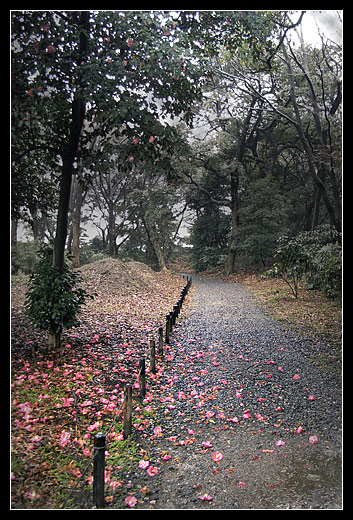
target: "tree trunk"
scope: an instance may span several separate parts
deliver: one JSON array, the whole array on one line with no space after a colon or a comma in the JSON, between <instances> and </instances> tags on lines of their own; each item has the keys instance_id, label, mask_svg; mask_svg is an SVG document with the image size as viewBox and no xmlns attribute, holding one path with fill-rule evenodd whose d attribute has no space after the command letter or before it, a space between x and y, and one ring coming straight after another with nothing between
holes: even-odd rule
<instances>
[{"instance_id":1,"label":"tree trunk","mask_svg":"<svg viewBox=\"0 0 353 520\"><path fill-rule=\"evenodd\" d=\"M18 219L12 219L11 222L11 246L14 250L16 248L17 244L17 237L18 223Z\"/></svg>"},{"instance_id":2,"label":"tree trunk","mask_svg":"<svg viewBox=\"0 0 353 520\"><path fill-rule=\"evenodd\" d=\"M80 238L81 211L83 200L83 190L82 186L76 177L73 184L72 203L71 214L72 224L71 222L72 230L72 260L74 268L79 268L80 266L79 252Z\"/></svg>"},{"instance_id":3,"label":"tree trunk","mask_svg":"<svg viewBox=\"0 0 353 520\"><path fill-rule=\"evenodd\" d=\"M68 142L64 153L62 171L60 181L59 204L58 210L55 241L54 240L53 260L52 265L62 270L64 263L64 257L68 226L68 216L73 169L73 164L76 156L85 113L85 104L82 98L80 90L81 86L79 80L72 104L72 120ZM82 11L80 15L80 39L79 48L80 60L83 60L88 51L88 39L89 11Z\"/></svg>"},{"instance_id":4,"label":"tree trunk","mask_svg":"<svg viewBox=\"0 0 353 520\"><path fill-rule=\"evenodd\" d=\"M145 228L150 242L157 258L159 269L163 271L167 270L165 259L160 242L158 235L158 231L155 224L152 220L151 216L146 212L143 222Z\"/></svg>"},{"instance_id":5,"label":"tree trunk","mask_svg":"<svg viewBox=\"0 0 353 520\"><path fill-rule=\"evenodd\" d=\"M54 352L58 351L59 348L61 344L61 340L62 332L58 333L50 331L49 330L48 341L48 346L50 350Z\"/></svg>"},{"instance_id":6,"label":"tree trunk","mask_svg":"<svg viewBox=\"0 0 353 520\"><path fill-rule=\"evenodd\" d=\"M230 242L227 259L226 268L226 275L228 276L234 272L236 253L236 245L235 241L238 230L238 195L239 181L238 172L232 172L231 177L231 225Z\"/></svg>"},{"instance_id":7,"label":"tree trunk","mask_svg":"<svg viewBox=\"0 0 353 520\"><path fill-rule=\"evenodd\" d=\"M337 212L330 200L328 192L325 184L320 177L316 167L309 142L305 135L301 118L295 94L295 90L293 76L293 71L285 46L283 46L283 53L287 66L289 78L291 103L292 103L295 115L295 124L298 134L306 155L308 164L309 172L323 199L330 218L330 224L340 231L340 225L339 218L337 218ZM321 136L321 131L319 126L318 115L314 110L316 128L319 141Z\"/></svg>"}]
</instances>

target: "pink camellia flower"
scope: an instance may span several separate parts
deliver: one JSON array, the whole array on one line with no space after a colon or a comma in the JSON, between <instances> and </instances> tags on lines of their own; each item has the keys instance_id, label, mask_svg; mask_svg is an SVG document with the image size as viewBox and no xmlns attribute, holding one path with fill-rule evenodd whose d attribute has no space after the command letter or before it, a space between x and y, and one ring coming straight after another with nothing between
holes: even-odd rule
<instances>
[{"instance_id":1,"label":"pink camellia flower","mask_svg":"<svg viewBox=\"0 0 353 520\"><path fill-rule=\"evenodd\" d=\"M133 39L128 39L127 42L128 47L132 48L131 47L135 44L134 43Z\"/></svg>"},{"instance_id":2,"label":"pink camellia flower","mask_svg":"<svg viewBox=\"0 0 353 520\"><path fill-rule=\"evenodd\" d=\"M166 454L162 456L161 455L161 459L165 461L169 460L171 457L170 455Z\"/></svg>"},{"instance_id":3,"label":"pink camellia flower","mask_svg":"<svg viewBox=\"0 0 353 520\"><path fill-rule=\"evenodd\" d=\"M238 487L242 488L246 488L247 486L244 482L240 481L239 481L237 485L238 485Z\"/></svg>"},{"instance_id":4,"label":"pink camellia flower","mask_svg":"<svg viewBox=\"0 0 353 520\"><path fill-rule=\"evenodd\" d=\"M87 430L91 432L97 430L99 425L99 424L100 423L96 422L93 424L88 426L87 429Z\"/></svg>"},{"instance_id":5,"label":"pink camellia flower","mask_svg":"<svg viewBox=\"0 0 353 520\"><path fill-rule=\"evenodd\" d=\"M150 135L149 142L149 143L153 143L155 139L155 137L151 136Z\"/></svg>"},{"instance_id":6,"label":"pink camellia flower","mask_svg":"<svg viewBox=\"0 0 353 520\"><path fill-rule=\"evenodd\" d=\"M213 462L218 462L222 460L223 458L223 454L220 452L214 452L212 456L212 457Z\"/></svg>"},{"instance_id":7,"label":"pink camellia flower","mask_svg":"<svg viewBox=\"0 0 353 520\"><path fill-rule=\"evenodd\" d=\"M318 437L315 435L311 436L309 438L309 443L314 444L318 442Z\"/></svg>"},{"instance_id":8,"label":"pink camellia flower","mask_svg":"<svg viewBox=\"0 0 353 520\"><path fill-rule=\"evenodd\" d=\"M153 476L157 474L158 472L158 467L150 466L147 470L147 472L149 476Z\"/></svg>"},{"instance_id":9,"label":"pink camellia flower","mask_svg":"<svg viewBox=\"0 0 353 520\"><path fill-rule=\"evenodd\" d=\"M296 431L294 432L299 434L305 431L303 427L301 426L300 426L295 430Z\"/></svg>"},{"instance_id":10,"label":"pink camellia flower","mask_svg":"<svg viewBox=\"0 0 353 520\"><path fill-rule=\"evenodd\" d=\"M36 435L32 437L29 439L33 442L40 442L42 438L41 436Z\"/></svg>"},{"instance_id":11,"label":"pink camellia flower","mask_svg":"<svg viewBox=\"0 0 353 520\"><path fill-rule=\"evenodd\" d=\"M161 426L156 426L153 431L154 434L159 436L162 435L162 430Z\"/></svg>"},{"instance_id":12,"label":"pink camellia flower","mask_svg":"<svg viewBox=\"0 0 353 520\"><path fill-rule=\"evenodd\" d=\"M129 162L133 163L131 162L134 162L134 157L131 155L130 154L128 158Z\"/></svg>"},{"instance_id":13,"label":"pink camellia flower","mask_svg":"<svg viewBox=\"0 0 353 520\"><path fill-rule=\"evenodd\" d=\"M126 497L125 501L126 505L130 507L134 507L136 505L137 501L137 499L133 496L130 496Z\"/></svg>"},{"instance_id":14,"label":"pink camellia flower","mask_svg":"<svg viewBox=\"0 0 353 520\"><path fill-rule=\"evenodd\" d=\"M37 493L33 490L32 491L25 493L24 496L27 499L34 500L40 498L41 495Z\"/></svg>"},{"instance_id":15,"label":"pink camellia flower","mask_svg":"<svg viewBox=\"0 0 353 520\"><path fill-rule=\"evenodd\" d=\"M243 418L246 419L252 418L251 417L250 413L246 412L243 413Z\"/></svg>"},{"instance_id":16,"label":"pink camellia flower","mask_svg":"<svg viewBox=\"0 0 353 520\"><path fill-rule=\"evenodd\" d=\"M133 140L133 144L138 144L139 140L137 137L134 137Z\"/></svg>"},{"instance_id":17,"label":"pink camellia flower","mask_svg":"<svg viewBox=\"0 0 353 520\"><path fill-rule=\"evenodd\" d=\"M314 401L315 400L315 396L314 395L310 395L308 398L309 401Z\"/></svg>"},{"instance_id":18,"label":"pink camellia flower","mask_svg":"<svg viewBox=\"0 0 353 520\"><path fill-rule=\"evenodd\" d=\"M206 494L199 496L198 499L202 501L212 501L213 499L214 498L210 495L206 493Z\"/></svg>"},{"instance_id":19,"label":"pink camellia flower","mask_svg":"<svg viewBox=\"0 0 353 520\"><path fill-rule=\"evenodd\" d=\"M213 446L212 442L208 441L203 441L202 444L203 447L208 448L212 447Z\"/></svg>"},{"instance_id":20,"label":"pink camellia flower","mask_svg":"<svg viewBox=\"0 0 353 520\"><path fill-rule=\"evenodd\" d=\"M206 417L209 418L214 416L216 414L212 411L207 411L206 413Z\"/></svg>"},{"instance_id":21,"label":"pink camellia flower","mask_svg":"<svg viewBox=\"0 0 353 520\"><path fill-rule=\"evenodd\" d=\"M70 443L70 433L63 430L61 433L60 442L60 446L64 447L65 446Z\"/></svg>"},{"instance_id":22,"label":"pink camellia flower","mask_svg":"<svg viewBox=\"0 0 353 520\"><path fill-rule=\"evenodd\" d=\"M50 53L54 53L55 51L55 47L51 45L50 44L47 48L47 52Z\"/></svg>"},{"instance_id":23,"label":"pink camellia flower","mask_svg":"<svg viewBox=\"0 0 353 520\"><path fill-rule=\"evenodd\" d=\"M140 467L138 468L146 469L149 465L149 461L141 460L140 459L138 466Z\"/></svg>"},{"instance_id":24,"label":"pink camellia flower","mask_svg":"<svg viewBox=\"0 0 353 520\"><path fill-rule=\"evenodd\" d=\"M299 374L295 374L293 377L294 380L299 380L300 378Z\"/></svg>"},{"instance_id":25,"label":"pink camellia flower","mask_svg":"<svg viewBox=\"0 0 353 520\"><path fill-rule=\"evenodd\" d=\"M285 446L285 442L281 440L280 440L276 442L276 446L280 447L281 446Z\"/></svg>"}]
</instances>

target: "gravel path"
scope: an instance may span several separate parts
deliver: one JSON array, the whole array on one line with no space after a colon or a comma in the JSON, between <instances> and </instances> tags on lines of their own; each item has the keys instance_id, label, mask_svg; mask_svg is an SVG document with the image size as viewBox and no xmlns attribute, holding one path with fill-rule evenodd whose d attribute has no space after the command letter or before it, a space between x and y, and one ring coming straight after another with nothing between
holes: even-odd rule
<instances>
[{"instance_id":1,"label":"gravel path","mask_svg":"<svg viewBox=\"0 0 353 520\"><path fill-rule=\"evenodd\" d=\"M193 304L190 310L185 312L173 332L170 348L166 352L160 375L153 384L153 404L159 403L159 415L154 426L161 426L161 434L155 429L146 440L151 457L150 466L158 467L158 474L148 477L144 468L130 478L138 498L137 508L170 509L340 509L341 505L341 376L313 365L312 357L325 347L285 329L256 306L254 299L241 285L194 277L192 289Z\"/></svg>"}]
</instances>

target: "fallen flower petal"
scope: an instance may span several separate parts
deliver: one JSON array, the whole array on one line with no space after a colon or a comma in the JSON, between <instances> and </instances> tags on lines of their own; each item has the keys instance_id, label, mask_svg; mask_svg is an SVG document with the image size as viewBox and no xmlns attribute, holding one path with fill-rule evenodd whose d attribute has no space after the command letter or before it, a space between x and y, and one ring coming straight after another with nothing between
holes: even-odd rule
<instances>
[{"instance_id":1,"label":"fallen flower petal","mask_svg":"<svg viewBox=\"0 0 353 520\"><path fill-rule=\"evenodd\" d=\"M309 443L314 444L318 442L318 437L315 435L311 436L309 438Z\"/></svg>"},{"instance_id":2,"label":"fallen flower petal","mask_svg":"<svg viewBox=\"0 0 353 520\"><path fill-rule=\"evenodd\" d=\"M70 433L63 430L61 433L60 442L60 446L64 447L65 446L70 443Z\"/></svg>"},{"instance_id":3,"label":"fallen flower petal","mask_svg":"<svg viewBox=\"0 0 353 520\"><path fill-rule=\"evenodd\" d=\"M126 497L125 501L126 505L130 507L134 507L136 505L137 501L137 499L133 496L130 496Z\"/></svg>"},{"instance_id":4,"label":"fallen flower petal","mask_svg":"<svg viewBox=\"0 0 353 520\"><path fill-rule=\"evenodd\" d=\"M238 487L242 488L246 488L247 486L244 482L240 481L239 481L237 485L238 485Z\"/></svg>"},{"instance_id":5,"label":"fallen flower petal","mask_svg":"<svg viewBox=\"0 0 353 520\"><path fill-rule=\"evenodd\" d=\"M138 466L140 467L138 468L146 469L149 465L149 461L141 460L140 459Z\"/></svg>"},{"instance_id":6,"label":"fallen flower petal","mask_svg":"<svg viewBox=\"0 0 353 520\"><path fill-rule=\"evenodd\" d=\"M150 466L147 470L147 472L149 476L153 476L157 474L158 472L158 467L156 467Z\"/></svg>"},{"instance_id":7,"label":"fallen flower petal","mask_svg":"<svg viewBox=\"0 0 353 520\"><path fill-rule=\"evenodd\" d=\"M213 446L212 442L208 441L203 441L202 444L203 447L208 448L212 447Z\"/></svg>"},{"instance_id":8,"label":"fallen flower petal","mask_svg":"<svg viewBox=\"0 0 353 520\"><path fill-rule=\"evenodd\" d=\"M212 456L212 460L215 462L218 462L223 459L223 454L220 452L214 452Z\"/></svg>"},{"instance_id":9,"label":"fallen flower petal","mask_svg":"<svg viewBox=\"0 0 353 520\"><path fill-rule=\"evenodd\" d=\"M206 494L199 496L198 499L202 501L212 501L213 499L214 498L210 495L206 493Z\"/></svg>"},{"instance_id":10,"label":"fallen flower petal","mask_svg":"<svg viewBox=\"0 0 353 520\"><path fill-rule=\"evenodd\" d=\"M295 433L298 433L299 434L305 431L303 427L299 426L295 431Z\"/></svg>"}]
</instances>

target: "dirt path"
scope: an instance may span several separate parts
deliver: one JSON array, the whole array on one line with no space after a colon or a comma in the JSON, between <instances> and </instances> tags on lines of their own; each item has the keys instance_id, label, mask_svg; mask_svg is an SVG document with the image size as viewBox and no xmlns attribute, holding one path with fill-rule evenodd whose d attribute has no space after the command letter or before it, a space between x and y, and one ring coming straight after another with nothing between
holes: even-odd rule
<instances>
[{"instance_id":1,"label":"dirt path","mask_svg":"<svg viewBox=\"0 0 353 520\"><path fill-rule=\"evenodd\" d=\"M131 494L137 498L136 508L167 509L322 509L341 508L341 376L314 367L310 358L326 347L307 338L296 336L265 315L241 285L195 278L193 282L193 304L174 330L170 348L166 353L158 380L154 382L153 405L159 404L159 417L142 444L149 453L150 467L158 467L158 473L151 477L144 468L131 475Z\"/></svg>"}]
</instances>

